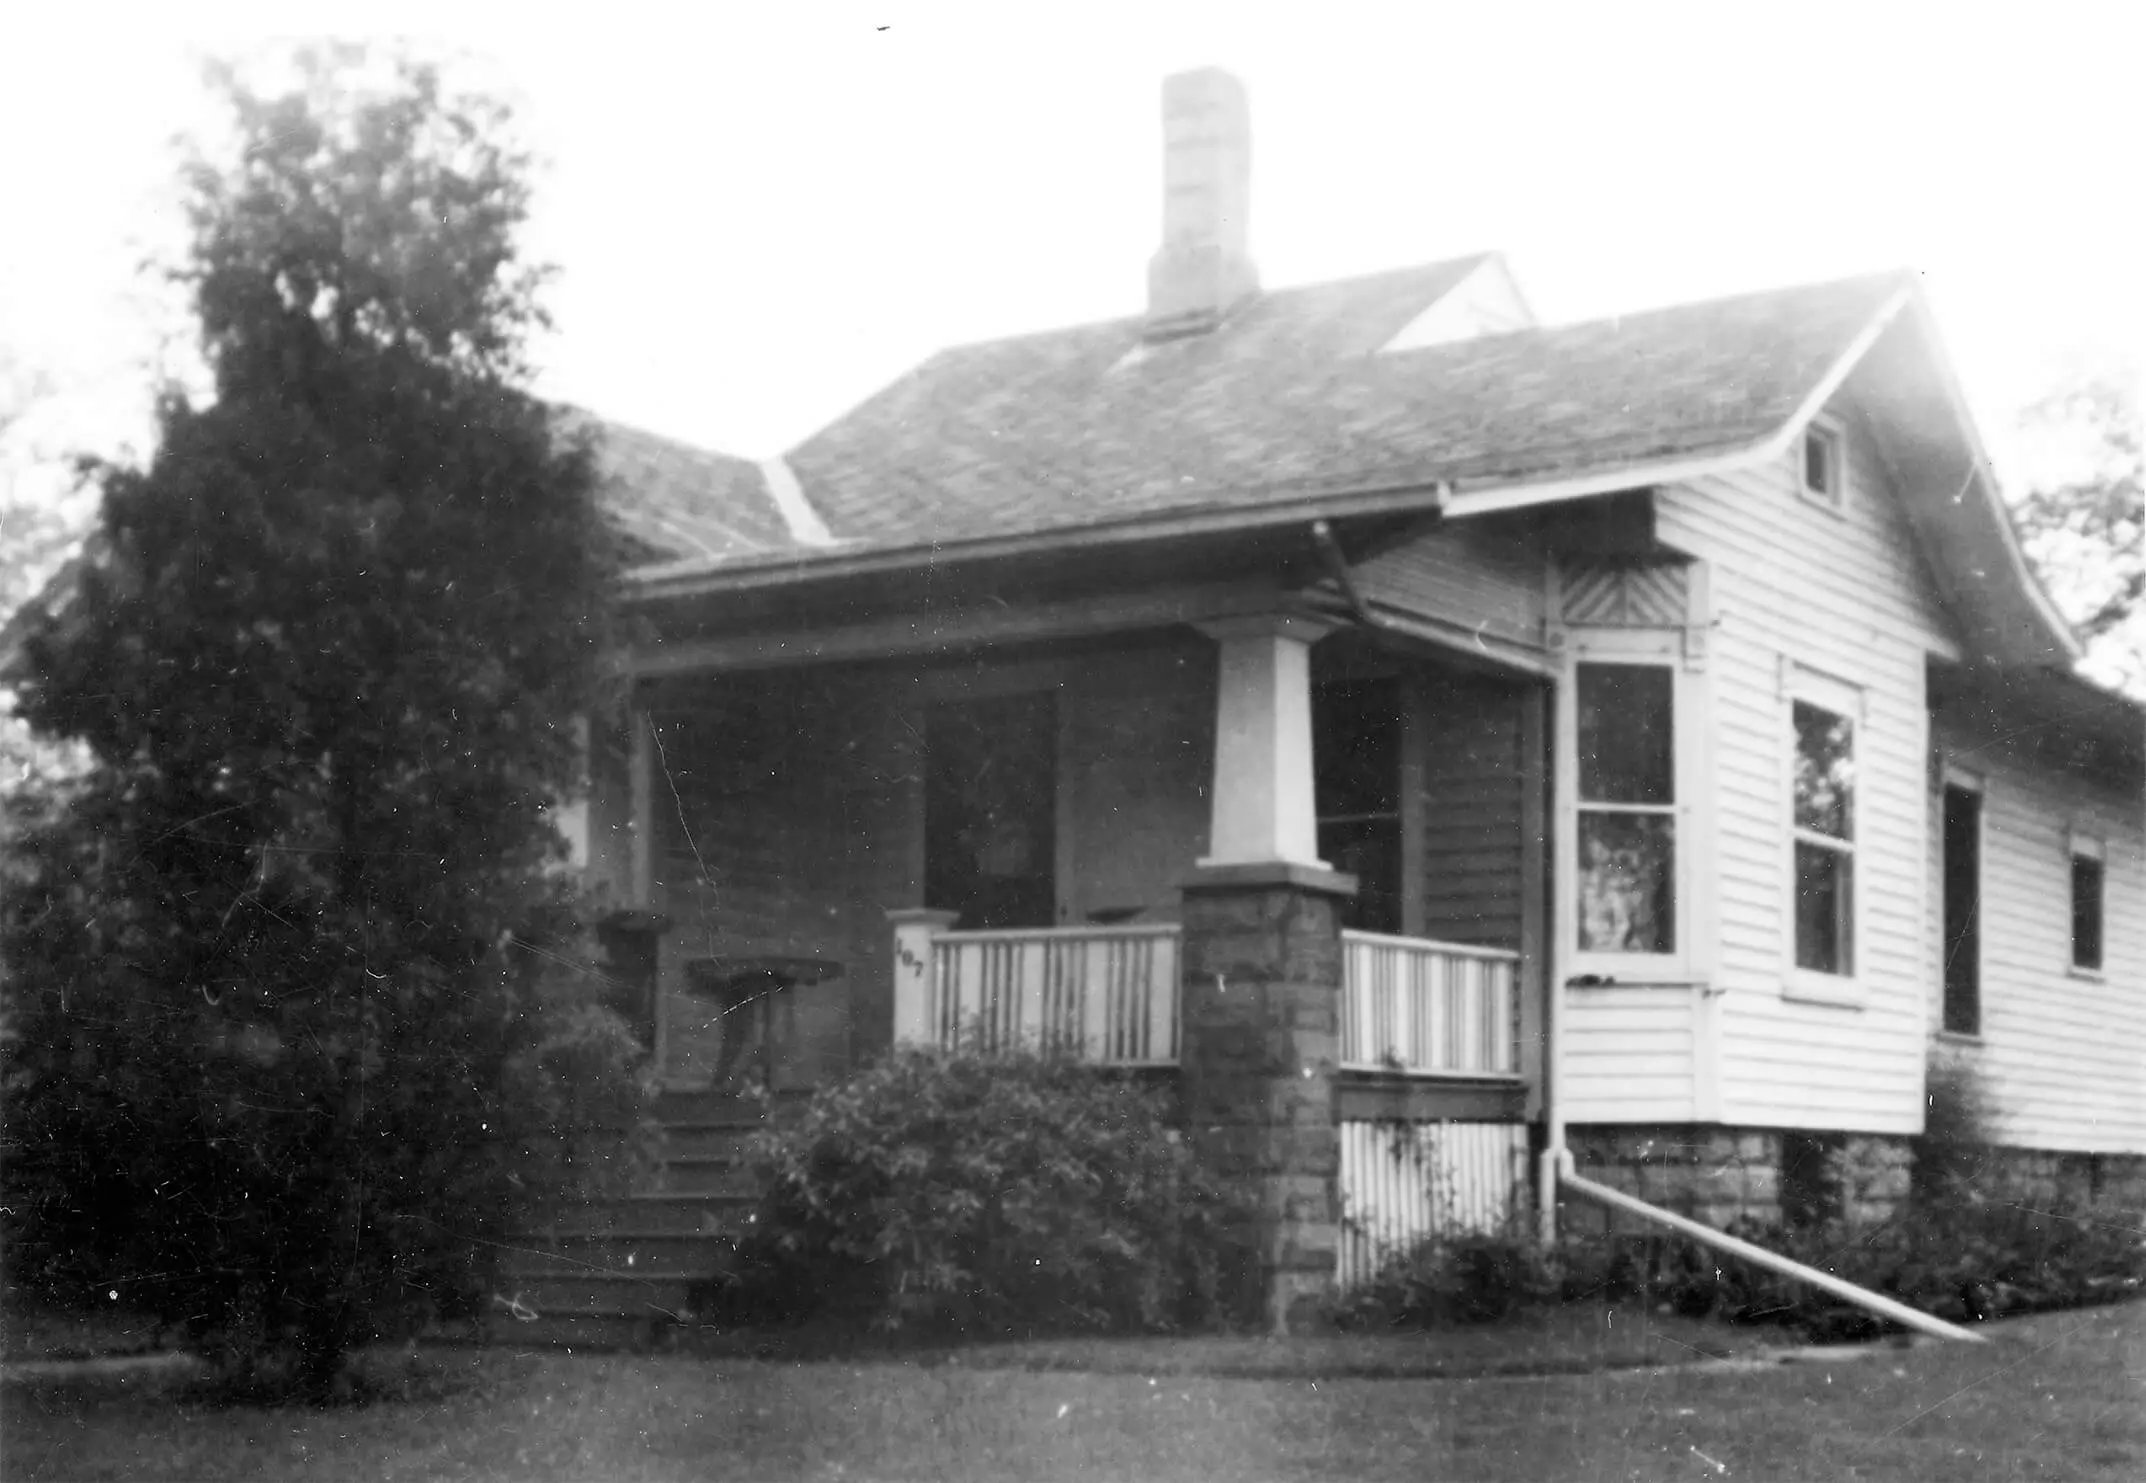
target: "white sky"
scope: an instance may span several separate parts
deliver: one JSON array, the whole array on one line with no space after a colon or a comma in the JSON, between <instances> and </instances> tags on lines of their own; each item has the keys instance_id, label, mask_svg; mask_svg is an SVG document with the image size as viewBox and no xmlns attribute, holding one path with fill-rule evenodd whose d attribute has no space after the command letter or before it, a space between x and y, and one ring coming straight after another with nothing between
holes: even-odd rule
<instances>
[{"instance_id":1,"label":"white sky","mask_svg":"<svg viewBox=\"0 0 2146 1483\"><path fill-rule=\"evenodd\" d=\"M140 446L160 334L185 333L134 272L144 253L177 241L172 137L209 119L197 63L291 34L408 35L482 59L475 76L516 103L525 137L546 159L530 243L563 271L550 299L560 331L540 347L541 390L672 436L756 457L782 450L940 345L1138 311L1160 222L1159 80L1169 70L1219 63L1246 80L1254 126L1253 250L1266 284L1288 284L1502 247L1540 312L1564 319L1883 267L1919 267L1993 447L2003 455L2012 414L2068 357L2119 350L2146 359L2146 242L2139 154L2146 6L1543 4L1161 5L743 4L709 6L209 3L173 10L80 4L69 19L10 17L0 57L0 342L60 386L35 425L41 448Z\"/></svg>"}]
</instances>

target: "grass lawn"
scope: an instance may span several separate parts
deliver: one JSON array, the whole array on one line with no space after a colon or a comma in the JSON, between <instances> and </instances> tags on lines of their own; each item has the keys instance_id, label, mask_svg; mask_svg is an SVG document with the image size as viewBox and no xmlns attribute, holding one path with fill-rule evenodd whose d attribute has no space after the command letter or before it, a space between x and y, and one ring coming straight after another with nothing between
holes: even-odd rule
<instances>
[{"instance_id":1,"label":"grass lawn","mask_svg":"<svg viewBox=\"0 0 2146 1483\"><path fill-rule=\"evenodd\" d=\"M371 1362L402 1374L398 1399L366 1407L313 1410L207 1409L137 1377L5 1388L0 1467L9 1479L183 1478L322 1479L1004 1479L1041 1478L1891 1479L2136 1478L2146 1475L2146 1305L2136 1303L1991 1325L1991 1346L1876 1347L1855 1357L1762 1367L1734 1360L1710 1367L1434 1380L1317 1372L1345 1351L1266 1346L1266 1374L1199 1374L1197 1342L1096 1349L1105 1371L1033 1368L1080 1358L1072 1349L976 1348L951 1361L810 1362L434 1350Z\"/></svg>"}]
</instances>

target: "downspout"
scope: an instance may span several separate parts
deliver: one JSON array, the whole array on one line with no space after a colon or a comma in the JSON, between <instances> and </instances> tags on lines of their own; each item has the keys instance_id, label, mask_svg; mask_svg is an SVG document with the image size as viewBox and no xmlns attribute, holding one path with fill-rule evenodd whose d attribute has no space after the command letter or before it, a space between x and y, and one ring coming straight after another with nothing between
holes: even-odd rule
<instances>
[{"instance_id":1,"label":"downspout","mask_svg":"<svg viewBox=\"0 0 2146 1483\"><path fill-rule=\"evenodd\" d=\"M1355 584L1345 555L1342 551L1327 519L1317 519L1309 526L1309 533L1329 576L1333 580L1354 617L1365 626L1382 629L1390 628L1382 616L1371 610Z\"/></svg>"},{"instance_id":2,"label":"downspout","mask_svg":"<svg viewBox=\"0 0 2146 1483\"><path fill-rule=\"evenodd\" d=\"M1982 1335L1717 1230L1695 1220L1655 1207L1623 1192L1576 1175L1568 1154L1557 1165L1557 1180L1571 1192L1682 1233L1711 1248L1811 1286L1879 1316L1926 1335L1971 1343L1988 1343Z\"/></svg>"},{"instance_id":3,"label":"downspout","mask_svg":"<svg viewBox=\"0 0 2146 1483\"><path fill-rule=\"evenodd\" d=\"M1547 1245L1556 1241L1558 1196L1563 1189L1687 1235L1701 1244L1813 1287L1916 1332L1956 1341L1987 1343L1985 1337L1829 1274L1579 1176L1565 1138L1565 1123L1558 1088L1561 1065L1564 980L1557 892L1551 891L1547 992L1544 1009L1543 1113L1546 1145L1537 1166L1537 1204L1540 1239ZM1309 530L1328 572L1354 615L1368 627L1388 628L1382 617L1370 609L1353 582L1345 557L1326 520L1317 520Z\"/></svg>"},{"instance_id":4,"label":"downspout","mask_svg":"<svg viewBox=\"0 0 2146 1483\"><path fill-rule=\"evenodd\" d=\"M1558 1240L1558 1199L1560 1178L1574 1165L1566 1143L1565 1114L1560 1093L1565 992L1557 890L1550 890L1549 943L1546 954L1543 1010L1542 1099L1545 1144L1536 1168L1536 1208L1539 1240L1546 1248ZM1549 832L1555 840L1554 821Z\"/></svg>"},{"instance_id":5,"label":"downspout","mask_svg":"<svg viewBox=\"0 0 2146 1483\"><path fill-rule=\"evenodd\" d=\"M1543 1153L1534 1168L1534 1216L1539 1236L1546 1248L1558 1239L1558 1172L1572 1161L1564 1146L1564 1113L1558 1102L1558 1074L1564 1036L1564 975L1558 963L1558 943L1563 941L1555 921L1551 921L1546 969L1550 990L1543 997ZM1323 519L1312 519L1311 540L1350 613L1368 629L1396 630L1363 599L1333 530ZM1553 718L1548 731L1557 734ZM1552 906L1552 919L1556 919L1556 906Z\"/></svg>"},{"instance_id":6,"label":"downspout","mask_svg":"<svg viewBox=\"0 0 2146 1483\"><path fill-rule=\"evenodd\" d=\"M1334 582L1354 618L1364 626L1406 635L1408 631L1399 627L1372 609L1355 584L1346 555L1341 549L1328 520L1321 518L1311 522L1309 533L1329 576ZM1452 494L1451 484L1440 480L1435 487L1441 509Z\"/></svg>"},{"instance_id":7,"label":"downspout","mask_svg":"<svg viewBox=\"0 0 2146 1483\"><path fill-rule=\"evenodd\" d=\"M1547 1246L1557 1239L1557 1200L1560 1171L1571 1163L1565 1144L1565 1125L1557 1087L1561 1070L1563 978L1558 945L1563 939L1557 920L1556 893L1552 892L1546 974L1549 986L1545 996L1543 1032L1542 1107L1547 1142L1536 1168L1536 1203L1539 1239ZM1319 518L1309 526L1310 536L1328 573L1355 618L1369 628L1392 631L1394 626L1370 607L1355 584L1346 559L1328 521ZM1555 735L1554 714L1546 728ZM1440 485L1442 494L1451 494L1448 486Z\"/></svg>"}]
</instances>

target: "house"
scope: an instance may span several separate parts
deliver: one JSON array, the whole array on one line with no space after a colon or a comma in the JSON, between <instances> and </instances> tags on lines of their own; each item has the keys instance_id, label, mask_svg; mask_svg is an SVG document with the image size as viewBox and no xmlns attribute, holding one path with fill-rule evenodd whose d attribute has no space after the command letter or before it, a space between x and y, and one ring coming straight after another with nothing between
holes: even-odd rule
<instances>
[{"instance_id":1,"label":"house","mask_svg":"<svg viewBox=\"0 0 2146 1483\"><path fill-rule=\"evenodd\" d=\"M2072 676L2075 642L2028 570L1913 276L1881 273L1573 325L1541 325L1495 254L1296 288L1262 289L1246 241L1249 133L1242 89L1221 72L1166 82L1164 234L1141 315L942 352L779 459L752 463L610 428L606 497L637 551L630 732L594 740L592 797L568 820L589 879L620 908L608 935L678 1109L752 1073L785 1090L820 1085L897 1041L1026 1037L1176 1081L1190 1132L1261 1196L1265 1297L1277 1319L1413 1233L1555 1209L1559 1164L1714 1223L1844 1198L1866 1215L1904 1197L1933 1056L1969 1066L1992 1096L2014 1181L2146 1206L2146 724L2138 707ZM1859 1173L1845 1195L1818 1176L1830 1151Z\"/></svg>"},{"instance_id":2,"label":"house","mask_svg":"<svg viewBox=\"0 0 2146 1483\"><path fill-rule=\"evenodd\" d=\"M972 1025L1044 1036L1115 1062L1175 1067L1188 1118L1267 1192L1276 1303L1408 1232L1434 1192L1449 1218L1493 1218L1526 1190L1530 1151L1568 1149L1582 1171L1717 1222L1802 1201L1820 1151L1849 1153L1865 1213L1903 1196L1933 1055L1974 1068L2025 1181L2140 1202L2146 1180L2146 726L2137 707L2073 677L2074 641L2027 567L1913 276L1881 273L1575 325L1541 326L1495 255L1277 291L1259 287L1245 235L1249 128L1235 81L1208 71L1167 83L1165 229L1144 315L944 351L778 460L749 468L635 440L621 516L652 550L633 597L656 637L634 653L637 729L591 800L589 869L625 903L664 918L656 994L663 1066L683 1085L709 1075L725 1029L688 978L691 962L766 953L831 960L841 974L788 992L769 1054L778 1085L811 1085L891 1043ZM1395 1120L1419 1125L1416 1161L1390 1159Z\"/></svg>"}]
</instances>

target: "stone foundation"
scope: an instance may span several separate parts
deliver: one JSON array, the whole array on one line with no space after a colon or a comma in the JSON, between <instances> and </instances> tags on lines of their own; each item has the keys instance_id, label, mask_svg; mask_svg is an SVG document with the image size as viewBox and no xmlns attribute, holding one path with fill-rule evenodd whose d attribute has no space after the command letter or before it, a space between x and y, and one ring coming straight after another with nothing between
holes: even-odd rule
<instances>
[{"instance_id":1,"label":"stone foundation","mask_svg":"<svg viewBox=\"0 0 2146 1483\"><path fill-rule=\"evenodd\" d=\"M1844 1223L1852 1228L1880 1224L1903 1210L1913 1198L1913 1140L1899 1135L1728 1128L1698 1125L1571 1126L1566 1137L1579 1175L1720 1229L1742 1220L1767 1226ZM2091 1207L2146 1211L2146 1155L2061 1153L2041 1150L1994 1148L1979 1186L1987 1196L2053 1209ZM1656 1229L1639 1219L1574 1198L1563 1203L1560 1228L1576 1232L1644 1233Z\"/></svg>"}]
</instances>

